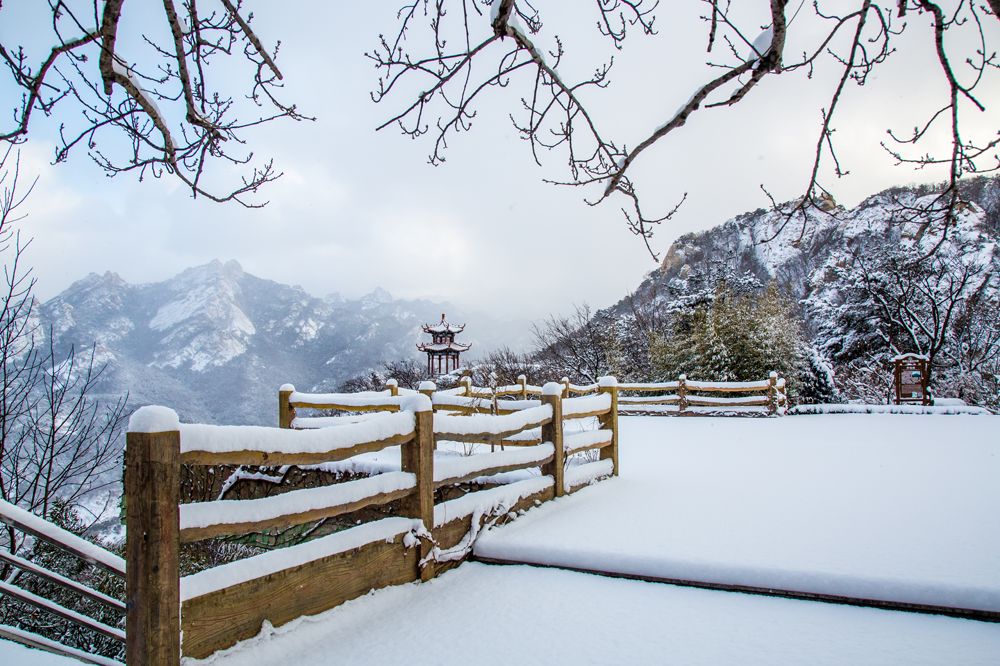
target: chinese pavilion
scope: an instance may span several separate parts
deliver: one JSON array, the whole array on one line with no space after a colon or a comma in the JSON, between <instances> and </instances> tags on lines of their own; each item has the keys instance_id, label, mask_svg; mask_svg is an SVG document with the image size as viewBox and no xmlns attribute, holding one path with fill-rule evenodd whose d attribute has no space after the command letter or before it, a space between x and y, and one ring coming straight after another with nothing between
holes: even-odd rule
<instances>
[{"instance_id":1,"label":"chinese pavilion","mask_svg":"<svg viewBox=\"0 0 1000 666\"><path fill-rule=\"evenodd\" d=\"M432 335L432 343L417 343L417 349L427 353L427 370L429 375L435 375L446 374L458 369L460 364L460 353L468 350L472 345L454 342L455 335L463 331L466 325L454 326L447 322L444 314L442 314L440 323L433 325L423 325L423 331Z\"/></svg>"}]
</instances>

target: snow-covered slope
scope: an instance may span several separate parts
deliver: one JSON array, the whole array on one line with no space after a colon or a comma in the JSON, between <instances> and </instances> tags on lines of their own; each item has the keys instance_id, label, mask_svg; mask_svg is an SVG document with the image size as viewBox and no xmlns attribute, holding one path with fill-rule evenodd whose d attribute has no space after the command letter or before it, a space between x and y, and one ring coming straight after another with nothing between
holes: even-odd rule
<instances>
[{"instance_id":1,"label":"snow-covered slope","mask_svg":"<svg viewBox=\"0 0 1000 666\"><path fill-rule=\"evenodd\" d=\"M901 218L912 216L912 211L933 202L937 196L929 186L914 188L895 188L872 196L849 210L828 199L824 210L810 210L804 223L800 216L789 221L780 211L760 209L737 216L708 231L682 236L670 246L660 266L648 274L632 295L600 313L603 317L628 318L634 305L656 304L663 312L704 301L723 278L736 290L760 288L773 281L796 300L801 300L808 333L820 349L824 344L815 338L828 334L830 311L839 304L844 268L861 258L888 248L917 247L924 255L941 240L940 228L936 223L924 229L921 216L901 224ZM940 256L958 258L961 262L977 264L980 276L1000 273L1000 177L975 179L963 184L957 209L957 223L949 229L938 249ZM992 281L986 288L996 289Z\"/></svg>"},{"instance_id":2,"label":"snow-covered slope","mask_svg":"<svg viewBox=\"0 0 1000 666\"><path fill-rule=\"evenodd\" d=\"M720 278L750 273L763 283L775 280L798 298L808 296L814 276L834 254L847 248L851 241L878 239L893 243L910 240L919 232L919 224L899 224L901 206L913 206L933 200L934 194L923 188L896 188L871 196L852 209L847 209L830 200L826 210L811 210L804 225L799 217L784 225L785 217L779 212L761 209L743 214L707 231L682 236L669 248L659 268L650 273L636 291L636 295L664 300L713 287ZM983 179L966 182L961 196L969 203L960 205L959 229L950 231L946 244L974 245L983 248L1000 240L1000 178ZM995 260L991 248L978 259L987 262ZM626 311L629 305L623 300L611 309Z\"/></svg>"},{"instance_id":3,"label":"snow-covered slope","mask_svg":"<svg viewBox=\"0 0 1000 666\"><path fill-rule=\"evenodd\" d=\"M109 364L99 388L110 396L130 392L130 404L159 403L175 407L183 419L219 423L272 424L276 417L276 387L289 381L306 390L328 390L384 360L419 356L414 346L423 336L419 325L437 320L444 311L454 320L469 323L466 336L477 355L500 344L523 345L529 328L524 322L501 322L445 304L395 299L382 288L354 301L335 295L320 299L299 288L256 277L244 271L237 262L214 262L189 269L162 283L131 285L112 273L87 275L41 307L42 322L51 326L58 348L76 344L79 350L96 345L97 362Z\"/></svg>"}]
</instances>

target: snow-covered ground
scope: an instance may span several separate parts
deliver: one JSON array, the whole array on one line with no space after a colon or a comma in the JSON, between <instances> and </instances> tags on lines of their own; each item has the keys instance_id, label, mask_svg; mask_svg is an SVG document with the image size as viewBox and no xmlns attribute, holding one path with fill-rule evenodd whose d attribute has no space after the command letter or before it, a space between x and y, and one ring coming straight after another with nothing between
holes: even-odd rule
<instances>
[{"instance_id":1,"label":"snow-covered ground","mask_svg":"<svg viewBox=\"0 0 1000 666\"><path fill-rule=\"evenodd\" d=\"M647 575L1000 610L1000 419L984 416L822 415L764 419L622 417L621 422L621 477L546 504L481 537L475 551L482 556ZM304 618L262 635L208 661L225 666L279 662L306 666L324 663L423 664L469 661L477 663L892 664L995 664L1000 651L1000 624L672 586L531 567L467 563L433 581L381 590L313 618Z\"/></svg>"},{"instance_id":2,"label":"snow-covered ground","mask_svg":"<svg viewBox=\"0 0 1000 666\"><path fill-rule=\"evenodd\" d=\"M791 416L777 419L628 417L621 419L621 476L535 509L515 522L482 535L475 548L477 556L651 576L1000 611L1000 417L985 416L848 415Z\"/></svg>"},{"instance_id":3,"label":"snow-covered ground","mask_svg":"<svg viewBox=\"0 0 1000 666\"><path fill-rule=\"evenodd\" d=\"M932 616L685 588L522 566L495 566L467 563L429 583L404 585L379 591L317 616L297 620L202 662L221 666L375 664L381 666L468 663L503 666L511 664L657 664L769 666L790 664L871 666L892 664L951 666L995 665L1000 649L1000 625Z\"/></svg>"}]
</instances>

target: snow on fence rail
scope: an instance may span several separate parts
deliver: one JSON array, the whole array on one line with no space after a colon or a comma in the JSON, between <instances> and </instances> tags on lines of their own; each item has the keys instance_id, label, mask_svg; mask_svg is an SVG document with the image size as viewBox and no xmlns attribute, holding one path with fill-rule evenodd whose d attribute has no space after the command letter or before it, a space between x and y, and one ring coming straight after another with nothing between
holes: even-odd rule
<instances>
[{"instance_id":1,"label":"snow on fence rail","mask_svg":"<svg viewBox=\"0 0 1000 666\"><path fill-rule=\"evenodd\" d=\"M729 413L764 412L771 414L784 414L789 409L785 379L772 372L767 379L749 382L708 382L689 380L683 375L676 381L652 383L625 383L618 385L618 390L625 393L617 403L622 413L668 414ZM541 406L542 387L528 384L524 375L519 375L517 384L493 387L475 387L470 377L463 377L458 388L438 390L433 382L422 382L420 392L431 398L434 412L505 415ZM386 390L351 394L307 394L296 392L291 385L284 385L279 392L279 422L283 427L304 428L327 427L363 417L296 417L296 409L306 408L349 411L397 410L401 392L395 380L388 380ZM562 398L594 396L601 392L600 383L577 386L564 377L559 382ZM492 443L514 446L534 445L541 442L537 437L516 437Z\"/></svg>"},{"instance_id":2,"label":"snow on fence rail","mask_svg":"<svg viewBox=\"0 0 1000 666\"><path fill-rule=\"evenodd\" d=\"M0 500L0 523L44 541L116 576L125 577L125 562L122 558L6 501ZM0 582L0 595L12 598L69 621L89 631L98 633L124 643L126 639L125 632L79 612L17 586L10 579ZM126 608L123 602L8 551L0 549L0 560L11 566L125 614ZM96 664L116 664L119 662L96 655L91 655L34 634L7 627L0 636L33 647Z\"/></svg>"},{"instance_id":3,"label":"snow on fence rail","mask_svg":"<svg viewBox=\"0 0 1000 666\"><path fill-rule=\"evenodd\" d=\"M538 503L570 492L618 471L617 388L613 378L605 378L594 396L563 400L564 386L553 382L541 388L538 402L502 415L433 413L431 387L401 395L398 389L357 394L304 394L287 385L281 388L281 428L235 427L180 424L172 410L146 406L131 416L127 438L125 483L128 563L128 663L178 663L181 655L200 658L258 634L263 622L279 625L301 616L321 612L378 587L428 579L466 557L483 525L502 521ZM399 471L256 499L179 503L182 465L309 465L345 459L399 445ZM180 543L300 525L391 502L399 503L396 514L293 546L279 549L179 578ZM435 504L435 490L489 475L540 467L540 475ZM438 441L500 443L526 434L539 440L521 448L464 456L434 456ZM377 412L363 417L325 417L321 429L295 415L296 407ZM602 429L563 438L563 418L596 417ZM566 469L566 455L592 449L599 450L599 461Z\"/></svg>"},{"instance_id":4,"label":"snow on fence rail","mask_svg":"<svg viewBox=\"0 0 1000 666\"><path fill-rule=\"evenodd\" d=\"M689 380L682 374L677 381L653 383L623 383L619 385L619 390L628 394L619 396L620 410L624 413L676 413L681 414L748 411L765 411L770 414L785 414L788 404L785 378L779 378L776 372L771 372L768 379L754 382L706 382ZM713 395L700 395L705 393L736 393L745 394L736 397Z\"/></svg>"}]
</instances>

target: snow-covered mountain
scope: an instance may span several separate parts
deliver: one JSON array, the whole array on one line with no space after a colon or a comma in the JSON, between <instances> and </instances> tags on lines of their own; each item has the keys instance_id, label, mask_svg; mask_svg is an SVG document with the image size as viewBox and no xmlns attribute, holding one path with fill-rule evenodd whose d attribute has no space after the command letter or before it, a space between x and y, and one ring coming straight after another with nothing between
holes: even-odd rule
<instances>
[{"instance_id":1,"label":"snow-covered mountain","mask_svg":"<svg viewBox=\"0 0 1000 666\"><path fill-rule=\"evenodd\" d=\"M805 220L794 212L796 202L742 214L710 230L681 237L669 248L660 267L648 274L632 295L597 314L597 321L611 325L622 349L641 348L647 339L650 322L660 335L672 335L673 313L690 312L693 306L711 303L716 288L724 279L732 292L760 292L772 281L795 302L804 323L803 331L812 378L834 376L842 398L882 401L889 378L885 368L890 357L902 352L918 352L932 358L934 386L940 393L994 406L1000 403L1000 177L979 178L962 182L956 203L954 223L944 230L944 205L950 201L932 186L898 187L872 196L849 210L827 197L821 209L810 209ZM633 354L636 366L643 356Z\"/></svg>"},{"instance_id":2,"label":"snow-covered mountain","mask_svg":"<svg viewBox=\"0 0 1000 666\"><path fill-rule=\"evenodd\" d=\"M164 282L132 285L112 273L88 275L40 307L43 323L51 324L57 347L87 349L96 344L96 362L108 364L99 388L109 396L129 392L132 406L155 403L174 407L184 420L219 423L274 424L276 417L276 389L287 381L305 390L331 390L346 379L387 360L419 356L414 344L422 338L421 324L435 322L444 311L452 321L468 323L465 341L473 343L474 356L505 344L514 347L526 344L531 336L527 322L502 322L449 305L420 300L397 300L380 288L355 301L334 295L320 299L294 287L247 274L238 263L216 261L189 269Z\"/></svg>"},{"instance_id":3,"label":"snow-covered mountain","mask_svg":"<svg viewBox=\"0 0 1000 666\"><path fill-rule=\"evenodd\" d=\"M929 186L895 188L871 196L852 209L843 208L829 198L826 210L810 209L805 224L797 217L785 224L786 218L780 211L760 209L737 216L707 231L683 235L669 248L659 268L649 273L633 294L633 299L641 302L668 301L713 288L720 279L749 274L764 284L774 280L797 300L805 298L824 285L824 268L841 259L844 251L858 243L913 244L915 235L922 233L919 224L899 222L901 208L913 209L934 200L936 195ZM980 178L963 183L958 228L950 230L944 244L976 255L975 260L989 264L997 260L996 244L1000 238L1000 178ZM609 308L612 313L627 313L631 306L628 298ZM922 242L938 237L933 229Z\"/></svg>"}]
</instances>

